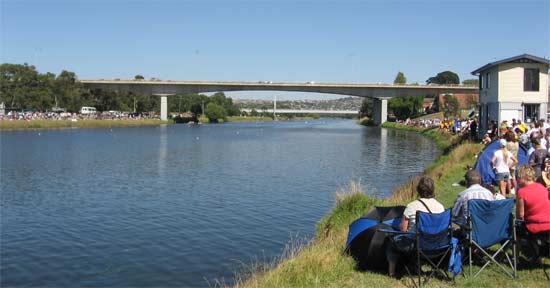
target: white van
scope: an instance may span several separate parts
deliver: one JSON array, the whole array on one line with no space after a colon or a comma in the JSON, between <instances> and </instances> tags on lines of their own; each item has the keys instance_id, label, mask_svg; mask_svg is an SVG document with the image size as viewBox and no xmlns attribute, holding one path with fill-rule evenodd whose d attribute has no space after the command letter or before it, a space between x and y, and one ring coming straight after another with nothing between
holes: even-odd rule
<instances>
[{"instance_id":1,"label":"white van","mask_svg":"<svg viewBox=\"0 0 550 288\"><path fill-rule=\"evenodd\" d=\"M95 114L97 112L95 107L82 107L79 112L81 114L87 115L90 114Z\"/></svg>"}]
</instances>

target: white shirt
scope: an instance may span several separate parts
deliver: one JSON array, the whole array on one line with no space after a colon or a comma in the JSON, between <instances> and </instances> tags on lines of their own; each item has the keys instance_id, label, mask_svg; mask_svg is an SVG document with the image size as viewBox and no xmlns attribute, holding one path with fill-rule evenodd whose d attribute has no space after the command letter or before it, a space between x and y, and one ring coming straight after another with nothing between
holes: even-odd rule
<instances>
[{"instance_id":1,"label":"white shirt","mask_svg":"<svg viewBox=\"0 0 550 288\"><path fill-rule=\"evenodd\" d=\"M511 160L512 154L511 152L507 151L507 158L505 162L504 160L503 149L499 149L493 153L496 158L494 164L497 173L508 173L510 172L508 164Z\"/></svg>"},{"instance_id":2,"label":"white shirt","mask_svg":"<svg viewBox=\"0 0 550 288\"><path fill-rule=\"evenodd\" d=\"M431 211L431 213L441 213L445 210L444 206L440 203L434 198L419 198L427 205L425 206L418 200L413 201L407 205L404 211L403 215L409 219L408 230L411 231L414 229L416 220L416 211L420 211L428 213ZM429 212L426 206L427 206L430 210Z\"/></svg>"}]
</instances>

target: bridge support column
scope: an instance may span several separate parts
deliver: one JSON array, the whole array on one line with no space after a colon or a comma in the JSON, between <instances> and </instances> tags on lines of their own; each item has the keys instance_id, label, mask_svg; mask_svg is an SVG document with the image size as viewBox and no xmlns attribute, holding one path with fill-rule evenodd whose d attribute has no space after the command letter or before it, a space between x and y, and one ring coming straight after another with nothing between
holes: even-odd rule
<instances>
[{"instance_id":1,"label":"bridge support column","mask_svg":"<svg viewBox=\"0 0 550 288\"><path fill-rule=\"evenodd\" d=\"M161 103L160 116L160 120L162 121L166 121L167 119L168 111L167 100L167 96L161 96Z\"/></svg>"},{"instance_id":2,"label":"bridge support column","mask_svg":"<svg viewBox=\"0 0 550 288\"><path fill-rule=\"evenodd\" d=\"M167 96L169 95L163 94L156 94L156 96L160 96L160 101L161 99L160 106L160 120L163 121L167 121L168 111Z\"/></svg>"},{"instance_id":3,"label":"bridge support column","mask_svg":"<svg viewBox=\"0 0 550 288\"><path fill-rule=\"evenodd\" d=\"M373 110L374 122L376 125L380 125L385 122L387 121L387 108L388 100L383 98L382 99L374 98L373 101Z\"/></svg>"}]
</instances>

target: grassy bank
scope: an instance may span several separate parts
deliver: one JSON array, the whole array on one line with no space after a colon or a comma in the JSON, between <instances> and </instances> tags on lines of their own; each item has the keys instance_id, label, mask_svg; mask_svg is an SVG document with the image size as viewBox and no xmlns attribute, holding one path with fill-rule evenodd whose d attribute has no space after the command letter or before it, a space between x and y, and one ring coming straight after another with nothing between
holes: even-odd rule
<instances>
[{"instance_id":1,"label":"grassy bank","mask_svg":"<svg viewBox=\"0 0 550 288\"><path fill-rule=\"evenodd\" d=\"M68 120L36 120L26 121L22 120L12 121L4 120L0 121L0 131L27 130L54 129L67 128L101 128L124 127L153 126L163 124L170 124L174 122L170 121L162 121L155 119L141 119L139 120L80 120L75 122Z\"/></svg>"},{"instance_id":2,"label":"grassy bank","mask_svg":"<svg viewBox=\"0 0 550 288\"><path fill-rule=\"evenodd\" d=\"M407 183L396 189L388 199L376 199L366 196L361 187L352 183L335 194L335 207L317 225L315 238L309 243L300 247L291 245L283 256L270 264L253 266L247 274L238 275L236 287L412 287L412 278L406 277L396 280L388 277L383 273L356 271L353 259L342 253L346 239L349 224L376 205L386 205L405 204L415 198L416 179L410 179ZM425 174L433 178L436 185L436 198L447 207L451 206L458 193L465 188L453 185L463 179L466 165L473 165L475 161L474 156L482 149L481 145L472 143L452 144L458 140L440 133L436 130L423 131L419 132L435 140L444 153L438 157L434 163L426 169ZM541 268L519 270L517 280L512 280L491 266L488 270L475 279L467 279L459 275L454 283L432 279L429 287L545 287L548 283Z\"/></svg>"}]
</instances>

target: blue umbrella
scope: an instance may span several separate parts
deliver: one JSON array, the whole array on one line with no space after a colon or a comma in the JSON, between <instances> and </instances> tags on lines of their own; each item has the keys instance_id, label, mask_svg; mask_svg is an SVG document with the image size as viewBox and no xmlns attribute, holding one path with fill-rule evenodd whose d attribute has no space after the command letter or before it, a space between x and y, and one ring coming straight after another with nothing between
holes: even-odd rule
<instances>
[{"instance_id":1,"label":"blue umbrella","mask_svg":"<svg viewBox=\"0 0 550 288\"><path fill-rule=\"evenodd\" d=\"M386 234L378 232L379 229L399 229L399 224L401 220L405 206L394 206L392 207L376 207L360 218L351 223L349 227L348 237L346 242L345 251L351 255L356 261L359 269L383 269L387 268L387 262L383 247L385 240Z\"/></svg>"}]
</instances>

